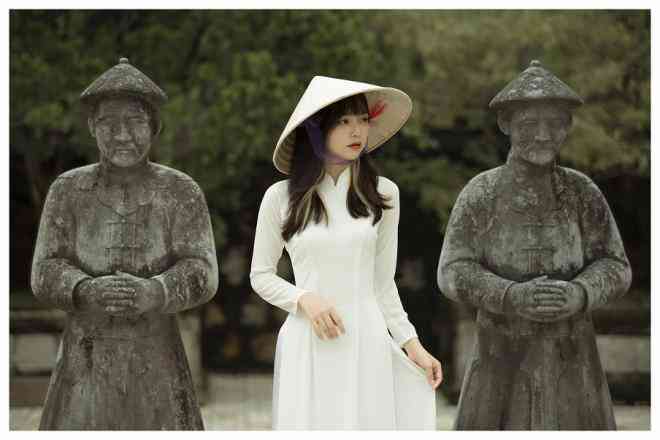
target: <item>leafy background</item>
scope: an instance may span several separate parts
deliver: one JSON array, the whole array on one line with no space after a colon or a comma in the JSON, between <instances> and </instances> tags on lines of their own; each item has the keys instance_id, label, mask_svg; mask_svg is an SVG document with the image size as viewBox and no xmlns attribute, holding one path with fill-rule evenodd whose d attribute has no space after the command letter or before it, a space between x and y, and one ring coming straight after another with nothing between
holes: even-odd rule
<instances>
[{"instance_id":1,"label":"leafy background","mask_svg":"<svg viewBox=\"0 0 660 440\"><path fill-rule=\"evenodd\" d=\"M98 154L77 97L88 84L124 56L166 90L170 98L163 111L165 129L151 158L188 173L203 187L211 213L221 271L221 287L214 301L204 308L204 363L208 368L241 370L272 367L272 346L284 314L262 301L250 288L248 276L258 205L267 186L283 178L270 163L274 145L294 106L313 76L319 74L401 88L413 98L414 114L398 136L374 153L382 173L398 183L402 196L398 283L402 300L425 345L451 369L454 325L460 313L435 287L435 272L447 220L458 192L475 174L505 161L509 146L487 106L492 96L536 58L582 96L586 103L574 114L574 126L561 155L561 163L590 175L604 191L618 222L634 272L633 290L628 296L640 304L649 304L650 278L650 13L646 11L353 11L337 10L257 11L42 11L14 10L10 12L10 109L11 297L29 296L29 270L41 208L50 183L60 172L98 160ZM290 277L290 268L283 262L282 273Z\"/></svg>"}]
</instances>

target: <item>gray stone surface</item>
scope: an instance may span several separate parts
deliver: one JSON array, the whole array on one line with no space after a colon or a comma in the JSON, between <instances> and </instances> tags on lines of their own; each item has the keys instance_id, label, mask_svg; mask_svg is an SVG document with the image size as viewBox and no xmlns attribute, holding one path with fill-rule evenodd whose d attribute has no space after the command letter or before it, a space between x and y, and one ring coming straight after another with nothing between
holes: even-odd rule
<instances>
[{"instance_id":1,"label":"gray stone surface","mask_svg":"<svg viewBox=\"0 0 660 440\"><path fill-rule=\"evenodd\" d=\"M208 403L202 406L201 410L206 430L271 430L272 392L272 374L242 374L238 375L222 374L211 374L209 380L210 394ZM614 411L618 427L622 430L650 430L650 406L615 406ZM10 430L34 430L38 428L41 407L31 408L10 408L9 419ZM448 404L441 394L437 394L437 430L452 430L457 408Z\"/></svg>"},{"instance_id":2,"label":"gray stone surface","mask_svg":"<svg viewBox=\"0 0 660 440\"><path fill-rule=\"evenodd\" d=\"M89 129L101 155L98 163L71 170L59 176L52 184L44 205L32 266L31 285L34 295L49 306L68 312L68 321L40 422L41 429L204 429L175 313L206 303L215 295L218 284L218 271L213 232L205 199L198 185L187 174L149 161L149 152L161 129L159 108L167 99L165 93L123 57L119 63L104 73L83 92L81 99L87 108Z\"/></svg>"},{"instance_id":3,"label":"gray stone surface","mask_svg":"<svg viewBox=\"0 0 660 440\"><path fill-rule=\"evenodd\" d=\"M616 428L607 381L600 362L591 312L626 293L631 283L631 270L617 226L606 200L595 184L583 173L557 165L559 152L570 131L573 110L583 100L536 60L527 69L505 87L490 104L498 111L498 124L503 133L510 137L511 147L506 164L484 172L473 178L460 193L449 219L438 267L438 284L443 294L451 299L477 308L476 343L463 380L456 421L456 429L604 430Z\"/></svg>"},{"instance_id":4,"label":"gray stone surface","mask_svg":"<svg viewBox=\"0 0 660 440\"><path fill-rule=\"evenodd\" d=\"M55 366L56 356L60 335L56 333L10 334L10 405L23 406L31 406L40 405L44 402L48 385L48 374L52 373ZM206 370L202 368L201 337L201 323L200 314L194 311L177 315L181 336L198 400L202 400L205 394L205 380ZM41 343L32 343L36 340L53 340L54 348L45 350ZM34 321L34 314L27 315L22 315ZM11 319L15 319L13 310ZM16 353L20 354L17 359Z\"/></svg>"},{"instance_id":5,"label":"gray stone surface","mask_svg":"<svg viewBox=\"0 0 660 440\"><path fill-rule=\"evenodd\" d=\"M645 335L618 335L606 334L596 336L597 347L603 370L607 373L611 388L615 386L639 386L632 382L632 378L640 378L636 375L650 375L650 360L651 346L650 337ZM463 381L466 367L469 366L476 338L477 325L473 320L459 319L456 324L454 347L454 367L452 371L454 375L454 383L459 385ZM611 383L611 376L619 380L617 382ZM644 400L644 395L639 395L638 400Z\"/></svg>"}]
</instances>

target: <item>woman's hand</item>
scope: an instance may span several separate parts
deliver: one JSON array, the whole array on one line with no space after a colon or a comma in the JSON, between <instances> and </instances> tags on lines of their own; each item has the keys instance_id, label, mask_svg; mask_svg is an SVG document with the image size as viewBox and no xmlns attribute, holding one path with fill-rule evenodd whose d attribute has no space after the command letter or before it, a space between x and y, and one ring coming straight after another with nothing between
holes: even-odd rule
<instances>
[{"instance_id":1,"label":"woman's hand","mask_svg":"<svg viewBox=\"0 0 660 440\"><path fill-rule=\"evenodd\" d=\"M315 333L321 339L333 339L346 332L342 321L339 315L332 305L321 295L314 293L305 293L298 298L298 305L306 316L311 322Z\"/></svg>"},{"instance_id":2,"label":"woman's hand","mask_svg":"<svg viewBox=\"0 0 660 440\"><path fill-rule=\"evenodd\" d=\"M411 360L420 367L425 370L429 384L435 389L439 386L443 379L442 367L440 362L425 350L419 341L419 339L415 337L406 342L403 346L410 360Z\"/></svg>"}]
</instances>

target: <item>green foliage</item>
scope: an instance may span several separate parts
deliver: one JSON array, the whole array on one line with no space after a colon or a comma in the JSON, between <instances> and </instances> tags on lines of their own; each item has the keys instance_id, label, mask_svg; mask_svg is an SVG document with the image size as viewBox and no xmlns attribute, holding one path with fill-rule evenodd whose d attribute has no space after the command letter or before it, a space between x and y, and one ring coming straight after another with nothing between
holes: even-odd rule
<instances>
[{"instance_id":1,"label":"green foliage","mask_svg":"<svg viewBox=\"0 0 660 440\"><path fill-rule=\"evenodd\" d=\"M492 140L495 129L495 117L486 107L490 99L534 59L538 59L582 96L587 104L575 112L575 127L563 156L564 162L587 173L632 173L648 177L650 154L650 14L644 11L445 11L441 13L413 12L402 14L395 29L395 40L404 46L418 49L422 74L418 81L410 82L408 90L415 99L423 124L430 127L453 127L458 120L469 127L484 129L483 148Z\"/></svg>"},{"instance_id":2,"label":"green foliage","mask_svg":"<svg viewBox=\"0 0 660 440\"><path fill-rule=\"evenodd\" d=\"M277 174L270 161L275 144L297 100L313 75L320 74L402 88L415 102L413 117L399 135L377 153L380 168L401 186L403 194L415 203L403 214L434 216L441 235L457 193L478 172L502 163L508 146L486 104L535 57L586 99L586 104L575 112L574 127L561 157L564 163L589 174L650 176L650 14L646 11L236 11L11 11L10 15L11 150L41 164L47 182L69 167L65 160L60 169L49 166L53 157L83 157L94 161L97 153L78 102L79 93L95 78L125 55L168 93L170 100L163 110L164 130L152 158L189 173L204 189L213 219L220 254L233 245L251 243L258 205L266 187L283 176ZM423 242L424 238L410 234L406 239Z\"/></svg>"}]
</instances>

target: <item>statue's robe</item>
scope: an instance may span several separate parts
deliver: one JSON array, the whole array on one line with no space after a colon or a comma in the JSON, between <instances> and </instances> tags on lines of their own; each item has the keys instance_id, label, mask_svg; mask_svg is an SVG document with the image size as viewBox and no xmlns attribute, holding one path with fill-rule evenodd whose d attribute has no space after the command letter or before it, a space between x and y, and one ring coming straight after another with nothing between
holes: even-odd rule
<instances>
[{"instance_id":1,"label":"statue's robe","mask_svg":"<svg viewBox=\"0 0 660 440\"><path fill-rule=\"evenodd\" d=\"M461 392L455 428L487 430L540 429L616 429L608 386L599 358L591 315L593 310L623 295L631 283L631 271L617 227L608 205L599 189L588 177L574 170L556 166L550 178L555 206L540 206L515 177L512 166L508 163L474 177L459 195L448 224L438 267L438 285L449 299L478 307L476 344L473 355L467 366ZM584 289L587 299L585 309L566 319L549 323L539 323L505 312L504 297L512 282L523 282L543 275L576 283Z\"/></svg>"},{"instance_id":2,"label":"statue's robe","mask_svg":"<svg viewBox=\"0 0 660 440\"><path fill-rule=\"evenodd\" d=\"M189 176L167 167L146 162L140 179L125 187L113 184L103 165L95 164L75 169L61 175L52 184L43 209L32 269L32 290L38 299L69 313L42 414L40 429L204 429L175 313L205 303L215 295L218 284L218 271L213 234L207 206L202 191ZM74 305L73 294L75 286L85 279L113 274L117 271L127 272L139 277L156 279L164 289L165 303L161 310L139 314L115 316L99 312L83 312Z\"/></svg>"}]
</instances>

